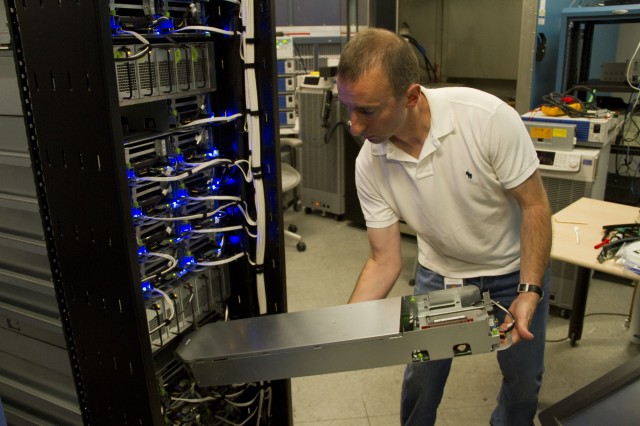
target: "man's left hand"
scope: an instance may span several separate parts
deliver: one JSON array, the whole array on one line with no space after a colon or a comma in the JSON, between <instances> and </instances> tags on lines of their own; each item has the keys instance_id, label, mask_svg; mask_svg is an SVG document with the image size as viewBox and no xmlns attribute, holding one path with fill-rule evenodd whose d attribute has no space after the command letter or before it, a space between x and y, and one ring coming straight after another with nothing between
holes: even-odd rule
<instances>
[{"instance_id":1,"label":"man's left hand","mask_svg":"<svg viewBox=\"0 0 640 426\"><path fill-rule=\"evenodd\" d=\"M515 319L516 324L514 329L511 331L512 343L516 344L521 340L531 340L535 337L529 330L528 328L534 316L540 297L534 293L524 293L517 296L515 300L510 304L509 310ZM512 321L511 317L507 316L504 323L500 326L501 330L507 330Z\"/></svg>"}]
</instances>

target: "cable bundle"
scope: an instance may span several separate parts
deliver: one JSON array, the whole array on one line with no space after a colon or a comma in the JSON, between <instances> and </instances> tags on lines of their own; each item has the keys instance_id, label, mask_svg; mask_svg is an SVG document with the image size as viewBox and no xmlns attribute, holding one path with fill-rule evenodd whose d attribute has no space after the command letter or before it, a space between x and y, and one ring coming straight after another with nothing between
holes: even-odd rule
<instances>
[{"instance_id":1,"label":"cable bundle","mask_svg":"<svg viewBox=\"0 0 640 426\"><path fill-rule=\"evenodd\" d=\"M552 116L567 115L571 117L596 117L598 113L592 112L598 109L595 104L596 94L596 90L585 86L578 85L562 93L552 92L542 97L545 102L541 107L541 110L544 114ZM582 92L587 92L587 101L582 101L576 94Z\"/></svg>"}]
</instances>

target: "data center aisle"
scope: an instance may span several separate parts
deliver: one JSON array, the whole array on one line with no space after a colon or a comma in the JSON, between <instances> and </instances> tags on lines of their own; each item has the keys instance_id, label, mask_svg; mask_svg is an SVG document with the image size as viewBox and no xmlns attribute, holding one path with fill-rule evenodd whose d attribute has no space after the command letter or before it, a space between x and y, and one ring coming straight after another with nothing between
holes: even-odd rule
<instances>
[{"instance_id":1,"label":"data center aisle","mask_svg":"<svg viewBox=\"0 0 640 426\"><path fill-rule=\"evenodd\" d=\"M295 223L308 246L306 252L298 252L293 241L287 241L285 249L289 311L298 311L346 303L369 252L366 230L347 221L338 222L332 218L290 210L284 212L285 223ZM293 417L295 426L397 426L399 422L399 404L403 365L292 379ZM586 318L582 340L573 349L567 340L548 343L546 353L546 372L540 396L539 409L544 409L640 353L640 347L629 342L628 329L624 327L624 317L613 315L591 315ZM438 415L437 426L462 425L487 425L494 406L501 378L494 353L456 358ZM633 288L629 285L593 279L590 290L587 313L614 313L627 316ZM413 271L416 248L415 239L404 235L402 243L404 269L400 278L391 293L391 297L410 294L413 288L408 284ZM568 320L552 314L548 326L548 341L564 339L568 329Z\"/></svg>"}]
</instances>

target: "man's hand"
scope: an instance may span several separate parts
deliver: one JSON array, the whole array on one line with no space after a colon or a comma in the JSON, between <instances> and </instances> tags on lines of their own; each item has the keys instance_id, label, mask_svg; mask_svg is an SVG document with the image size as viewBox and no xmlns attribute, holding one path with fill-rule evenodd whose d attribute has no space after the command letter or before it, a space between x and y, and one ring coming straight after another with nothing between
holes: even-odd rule
<instances>
[{"instance_id":1,"label":"man's hand","mask_svg":"<svg viewBox=\"0 0 640 426\"><path fill-rule=\"evenodd\" d=\"M514 329L511 331L512 343L517 344L521 339L526 340L531 340L535 337L528 329L537 308L540 297L534 293L522 293L517 296L510 306L509 309L515 319L516 324ZM506 330L512 322L511 318L507 316L504 323L500 327L501 330Z\"/></svg>"}]
</instances>

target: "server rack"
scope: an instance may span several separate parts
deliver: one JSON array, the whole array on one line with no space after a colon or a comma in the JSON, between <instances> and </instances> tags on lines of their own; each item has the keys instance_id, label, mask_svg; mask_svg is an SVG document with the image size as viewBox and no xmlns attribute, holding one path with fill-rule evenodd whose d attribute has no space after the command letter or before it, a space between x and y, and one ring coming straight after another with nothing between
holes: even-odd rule
<instances>
[{"instance_id":1,"label":"server rack","mask_svg":"<svg viewBox=\"0 0 640 426\"><path fill-rule=\"evenodd\" d=\"M187 380L173 360L172 350L184 333L202 322L286 311L279 181L279 148L276 142L274 37L272 31L272 1L251 0L253 16L248 25L240 21L238 10L248 2L218 1L203 3L150 1L110 2L7 0L6 5L27 132L31 164L55 295L82 419L85 424L166 424L169 414L193 414L193 406L175 409L178 400L166 396ZM225 262L202 262L223 251L214 238L205 240L206 252L197 262L201 269L192 275L188 260L192 250L202 250L202 237L190 239L186 246L178 244L178 220L171 222L171 244L187 252L181 259L161 257L166 263L151 262L142 238L155 232L139 220L140 214L161 223L177 214L177 206L166 207L161 220L144 207L150 199L165 202L168 190L176 203L181 189L193 190L194 182L167 185L162 179L141 179L143 169L131 161L153 162L160 158L171 162L164 169L170 178L177 175L173 159L185 166L184 152L203 154L197 146L203 141L219 155L238 158L233 167L250 164L243 174L251 176L254 184L225 182L243 202L230 207L210 202L180 207L191 214L223 221L218 212L256 217L257 229L229 240L240 256ZM255 385L260 396L269 395L271 410L261 423L288 424L291 420L288 381ZM161 35L166 20L198 25L206 15L206 27L224 28L230 36L200 29L181 34ZM150 300L151 276L166 282L169 278L188 282L190 289L155 290L163 296ZM203 114L237 118L203 123L207 130L190 137L186 125ZM150 25L152 16L155 33L141 38L126 32L125 28ZM216 299L194 307L193 299L211 296L202 281L217 287ZM162 87L161 61L165 54L170 83ZM197 175L203 168L191 165L187 175ZM159 193L152 187L157 182L165 183ZM247 96L251 91L258 94L256 100ZM242 78L255 73L254 81ZM205 296L197 295L202 286Z\"/></svg>"}]
</instances>

